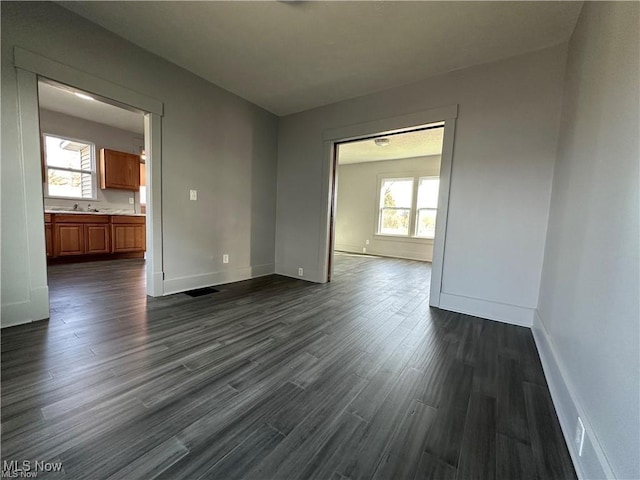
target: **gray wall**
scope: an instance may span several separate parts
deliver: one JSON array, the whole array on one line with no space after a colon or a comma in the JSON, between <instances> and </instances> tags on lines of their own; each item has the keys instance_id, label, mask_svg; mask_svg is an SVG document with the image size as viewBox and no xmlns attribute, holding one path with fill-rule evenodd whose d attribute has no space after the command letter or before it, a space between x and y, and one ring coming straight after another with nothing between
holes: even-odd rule
<instances>
[{"instance_id":1,"label":"gray wall","mask_svg":"<svg viewBox=\"0 0 640 480\"><path fill-rule=\"evenodd\" d=\"M539 304L539 317L535 331L542 343L541 353L552 367L547 375L551 385L558 383L557 410L571 437L579 413L587 423L587 448L577 463L587 478L601 478L598 454L606 458L617 478L640 479L640 396L639 225L639 117L639 4L635 2L586 2L570 43L557 162L555 166L550 215Z\"/></svg>"},{"instance_id":2,"label":"gray wall","mask_svg":"<svg viewBox=\"0 0 640 480\"><path fill-rule=\"evenodd\" d=\"M362 253L364 247L369 254L428 261L432 261L433 251L433 239L398 238L376 235L378 206L378 180L380 175L438 176L440 169L440 156L431 156L387 161L379 161L340 165L338 169L338 189L335 219L335 249L348 252Z\"/></svg>"},{"instance_id":3,"label":"gray wall","mask_svg":"<svg viewBox=\"0 0 640 480\"><path fill-rule=\"evenodd\" d=\"M144 147L144 139L142 135L84 119L40 108L40 126L43 133L65 136L95 143L96 153L96 167L99 171L99 149L104 148L138 154L141 146ZM93 207L131 210L140 213L139 193L124 190L112 189L102 190L99 186L99 173L97 178L97 201L84 200L80 201L51 198L44 198L45 207L57 206L64 207L71 207L74 203L78 203L84 208L89 202ZM130 197L136 202L133 206L128 203ZM140 114L140 123L143 124L143 116Z\"/></svg>"},{"instance_id":4,"label":"gray wall","mask_svg":"<svg viewBox=\"0 0 640 480\"><path fill-rule=\"evenodd\" d=\"M530 325L537 305L561 103L562 85L566 54L566 44L504 60L435 77L413 84L281 118L279 135L276 269L278 273L296 277L298 267L303 267L307 278L316 281L325 281L322 263L327 253L322 251L322 238L326 230L323 217L323 183L328 181L328 159L324 157L322 135L326 130L393 117L446 105L460 104L454 146L447 237L442 284L442 290L470 306L468 312L488 316L493 308L519 315Z\"/></svg>"},{"instance_id":5,"label":"gray wall","mask_svg":"<svg viewBox=\"0 0 640 480\"><path fill-rule=\"evenodd\" d=\"M2 325L24 320L17 317L22 305L30 301L28 261L21 253L26 243L24 176L20 158L16 82L16 71L13 65L13 47L17 46L162 101L164 105L162 124L162 187L165 290L172 291L245 278L273 271L274 253L277 146L277 118L268 112L130 43L53 3L3 2L1 39L2 147ZM189 202L189 189L198 189L198 202ZM222 264L222 253L230 254L230 264Z\"/></svg>"}]
</instances>

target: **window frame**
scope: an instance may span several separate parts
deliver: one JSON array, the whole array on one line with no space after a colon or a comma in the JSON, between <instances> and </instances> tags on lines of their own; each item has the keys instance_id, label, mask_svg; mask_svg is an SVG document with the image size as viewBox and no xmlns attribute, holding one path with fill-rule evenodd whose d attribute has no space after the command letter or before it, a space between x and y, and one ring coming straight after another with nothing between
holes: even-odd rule
<instances>
[{"instance_id":1,"label":"window frame","mask_svg":"<svg viewBox=\"0 0 640 480\"><path fill-rule=\"evenodd\" d=\"M430 208L426 208L418 209L417 205L419 184L421 179L440 179L440 175L427 175L420 173L409 173L387 174L377 174L376 214L375 217L374 236L381 240L398 240L414 242L428 242L433 243L435 236L431 237L417 235L418 229L418 210L435 210L437 218L438 206L434 209ZM405 235L401 234L390 234L381 232L381 224L383 207L381 207L382 186L384 182L390 180L413 180L412 195L412 200L410 208L409 223L409 233ZM397 207L402 210L407 210L403 207Z\"/></svg>"},{"instance_id":2,"label":"window frame","mask_svg":"<svg viewBox=\"0 0 640 480\"><path fill-rule=\"evenodd\" d=\"M95 143L87 140L47 132L43 132L41 137L42 147L42 159L44 172L43 181L44 197L54 199L77 200L88 200L97 201L97 170L96 147ZM91 157L91 171L79 169L53 166L49 166L47 160L46 141L46 137L52 137L74 142L86 144L90 147ZM49 193L49 182L48 171L50 168L55 170L85 174L91 174L91 197L85 197L63 196L53 195Z\"/></svg>"}]
</instances>

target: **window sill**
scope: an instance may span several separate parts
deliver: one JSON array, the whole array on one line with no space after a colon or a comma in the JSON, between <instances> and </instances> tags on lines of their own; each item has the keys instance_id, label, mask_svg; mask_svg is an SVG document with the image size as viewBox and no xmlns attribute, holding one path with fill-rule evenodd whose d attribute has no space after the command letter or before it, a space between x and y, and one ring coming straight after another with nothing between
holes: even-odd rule
<instances>
[{"instance_id":1,"label":"window sill","mask_svg":"<svg viewBox=\"0 0 640 480\"><path fill-rule=\"evenodd\" d=\"M374 239L382 241L397 241L409 243L428 244L433 244L435 239L431 238L414 237L406 236L387 235L381 234L374 234Z\"/></svg>"}]
</instances>

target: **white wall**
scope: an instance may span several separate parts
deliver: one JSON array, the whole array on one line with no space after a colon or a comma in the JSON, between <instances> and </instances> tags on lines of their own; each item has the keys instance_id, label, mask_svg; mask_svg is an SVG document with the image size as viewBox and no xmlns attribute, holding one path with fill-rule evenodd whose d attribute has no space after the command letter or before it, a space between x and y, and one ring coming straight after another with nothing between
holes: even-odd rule
<instances>
[{"instance_id":1,"label":"white wall","mask_svg":"<svg viewBox=\"0 0 640 480\"><path fill-rule=\"evenodd\" d=\"M324 158L322 133L330 129L387 118L447 105L459 104L453 156L451 188L442 287L448 308L488 317L531 325L538 297L560 109L566 45L561 45L497 62L442 75L413 84L281 118L278 154L278 194L276 248L276 271L294 277L298 267L304 267L306 277L319 282L324 281L322 239L326 234L326 222L323 218L323 184L328 181L328 159Z\"/></svg>"},{"instance_id":2,"label":"white wall","mask_svg":"<svg viewBox=\"0 0 640 480\"><path fill-rule=\"evenodd\" d=\"M2 147L1 221L2 293L2 326L31 320L29 306L31 301L29 264L22 253L26 244L24 173L19 142L16 79L16 71L13 65L13 47L17 46L164 102L164 115L162 119L162 173L163 225L165 292L174 291L241 279L273 271L274 253L277 146L277 118L268 112L130 43L53 3L3 2L1 39ZM198 202L189 202L189 189L198 189ZM222 264L222 253L230 254L230 264Z\"/></svg>"},{"instance_id":3,"label":"white wall","mask_svg":"<svg viewBox=\"0 0 640 480\"><path fill-rule=\"evenodd\" d=\"M539 314L534 330L559 415L582 478L601 478L613 474L617 478L640 479L640 327L639 294L640 290L639 197L639 57L639 4L635 2L586 2L570 42L562 117L538 310ZM579 413L587 423L587 441L583 457L576 457L572 438Z\"/></svg>"},{"instance_id":4,"label":"white wall","mask_svg":"<svg viewBox=\"0 0 640 480\"><path fill-rule=\"evenodd\" d=\"M384 161L378 161L339 165L338 171L338 189L335 219L335 249L348 252L361 253L365 247L368 254L427 261L433 261L433 240L412 238L401 239L376 234L378 207L377 203L379 175L439 176L440 167L440 156L430 156Z\"/></svg>"},{"instance_id":5,"label":"white wall","mask_svg":"<svg viewBox=\"0 0 640 480\"><path fill-rule=\"evenodd\" d=\"M79 203L84 209L88 203L97 209L106 208L134 211L140 213L139 193L116 189L108 189L102 190L99 185L99 150L103 148L138 154L144 145L144 137L137 133L124 130L96 122L45 109L40 109L40 124L42 133L64 136L91 142L95 144L97 176L97 200L68 200L45 197L44 201L45 207L59 206L64 207L72 207L74 203ZM134 205L129 204L129 197L134 198ZM140 114L140 123L143 124L143 116Z\"/></svg>"}]
</instances>

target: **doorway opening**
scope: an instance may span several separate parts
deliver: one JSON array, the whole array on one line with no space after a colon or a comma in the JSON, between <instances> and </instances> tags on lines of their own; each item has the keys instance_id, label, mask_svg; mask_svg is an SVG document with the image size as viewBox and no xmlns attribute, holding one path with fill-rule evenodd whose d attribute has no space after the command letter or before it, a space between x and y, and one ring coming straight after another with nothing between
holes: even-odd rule
<instances>
[{"instance_id":1,"label":"doorway opening","mask_svg":"<svg viewBox=\"0 0 640 480\"><path fill-rule=\"evenodd\" d=\"M458 105L449 105L397 116L326 130L323 134L324 155L327 160L323 197L326 193L326 223L323 219L323 229L325 233L322 251L326 254L321 257L322 268L326 275L327 281L331 281L334 269L335 217L338 192L338 162L340 145L363 140L380 139L379 143L387 143L381 139L397 134L442 127L442 133L440 165L434 234L428 305L432 307L439 307L442 292L447 224L456 121L458 114ZM373 223L372 229L379 229L379 223ZM415 223L408 228L417 228ZM389 144L375 146L383 148ZM427 210L422 216L429 215ZM414 218L420 217L414 212ZM374 234L379 230L372 230Z\"/></svg>"},{"instance_id":2,"label":"doorway opening","mask_svg":"<svg viewBox=\"0 0 640 480\"><path fill-rule=\"evenodd\" d=\"M437 212L444 127L443 121L416 129L391 134L379 135L335 143L333 239L329 262L333 267L333 275L352 274L361 267L368 272L376 271L375 259L379 259L379 268L388 270L389 266L408 265L412 262L432 262ZM405 262L392 262L388 259L401 259Z\"/></svg>"},{"instance_id":3,"label":"doorway opening","mask_svg":"<svg viewBox=\"0 0 640 480\"><path fill-rule=\"evenodd\" d=\"M82 317L86 306L97 306L106 292L118 290L119 303L127 296L137 301L146 299L146 180L145 113L115 101L98 97L80 89L38 77L38 107L42 168L42 184L48 283L52 313L63 313L68 320L71 314Z\"/></svg>"}]
</instances>

